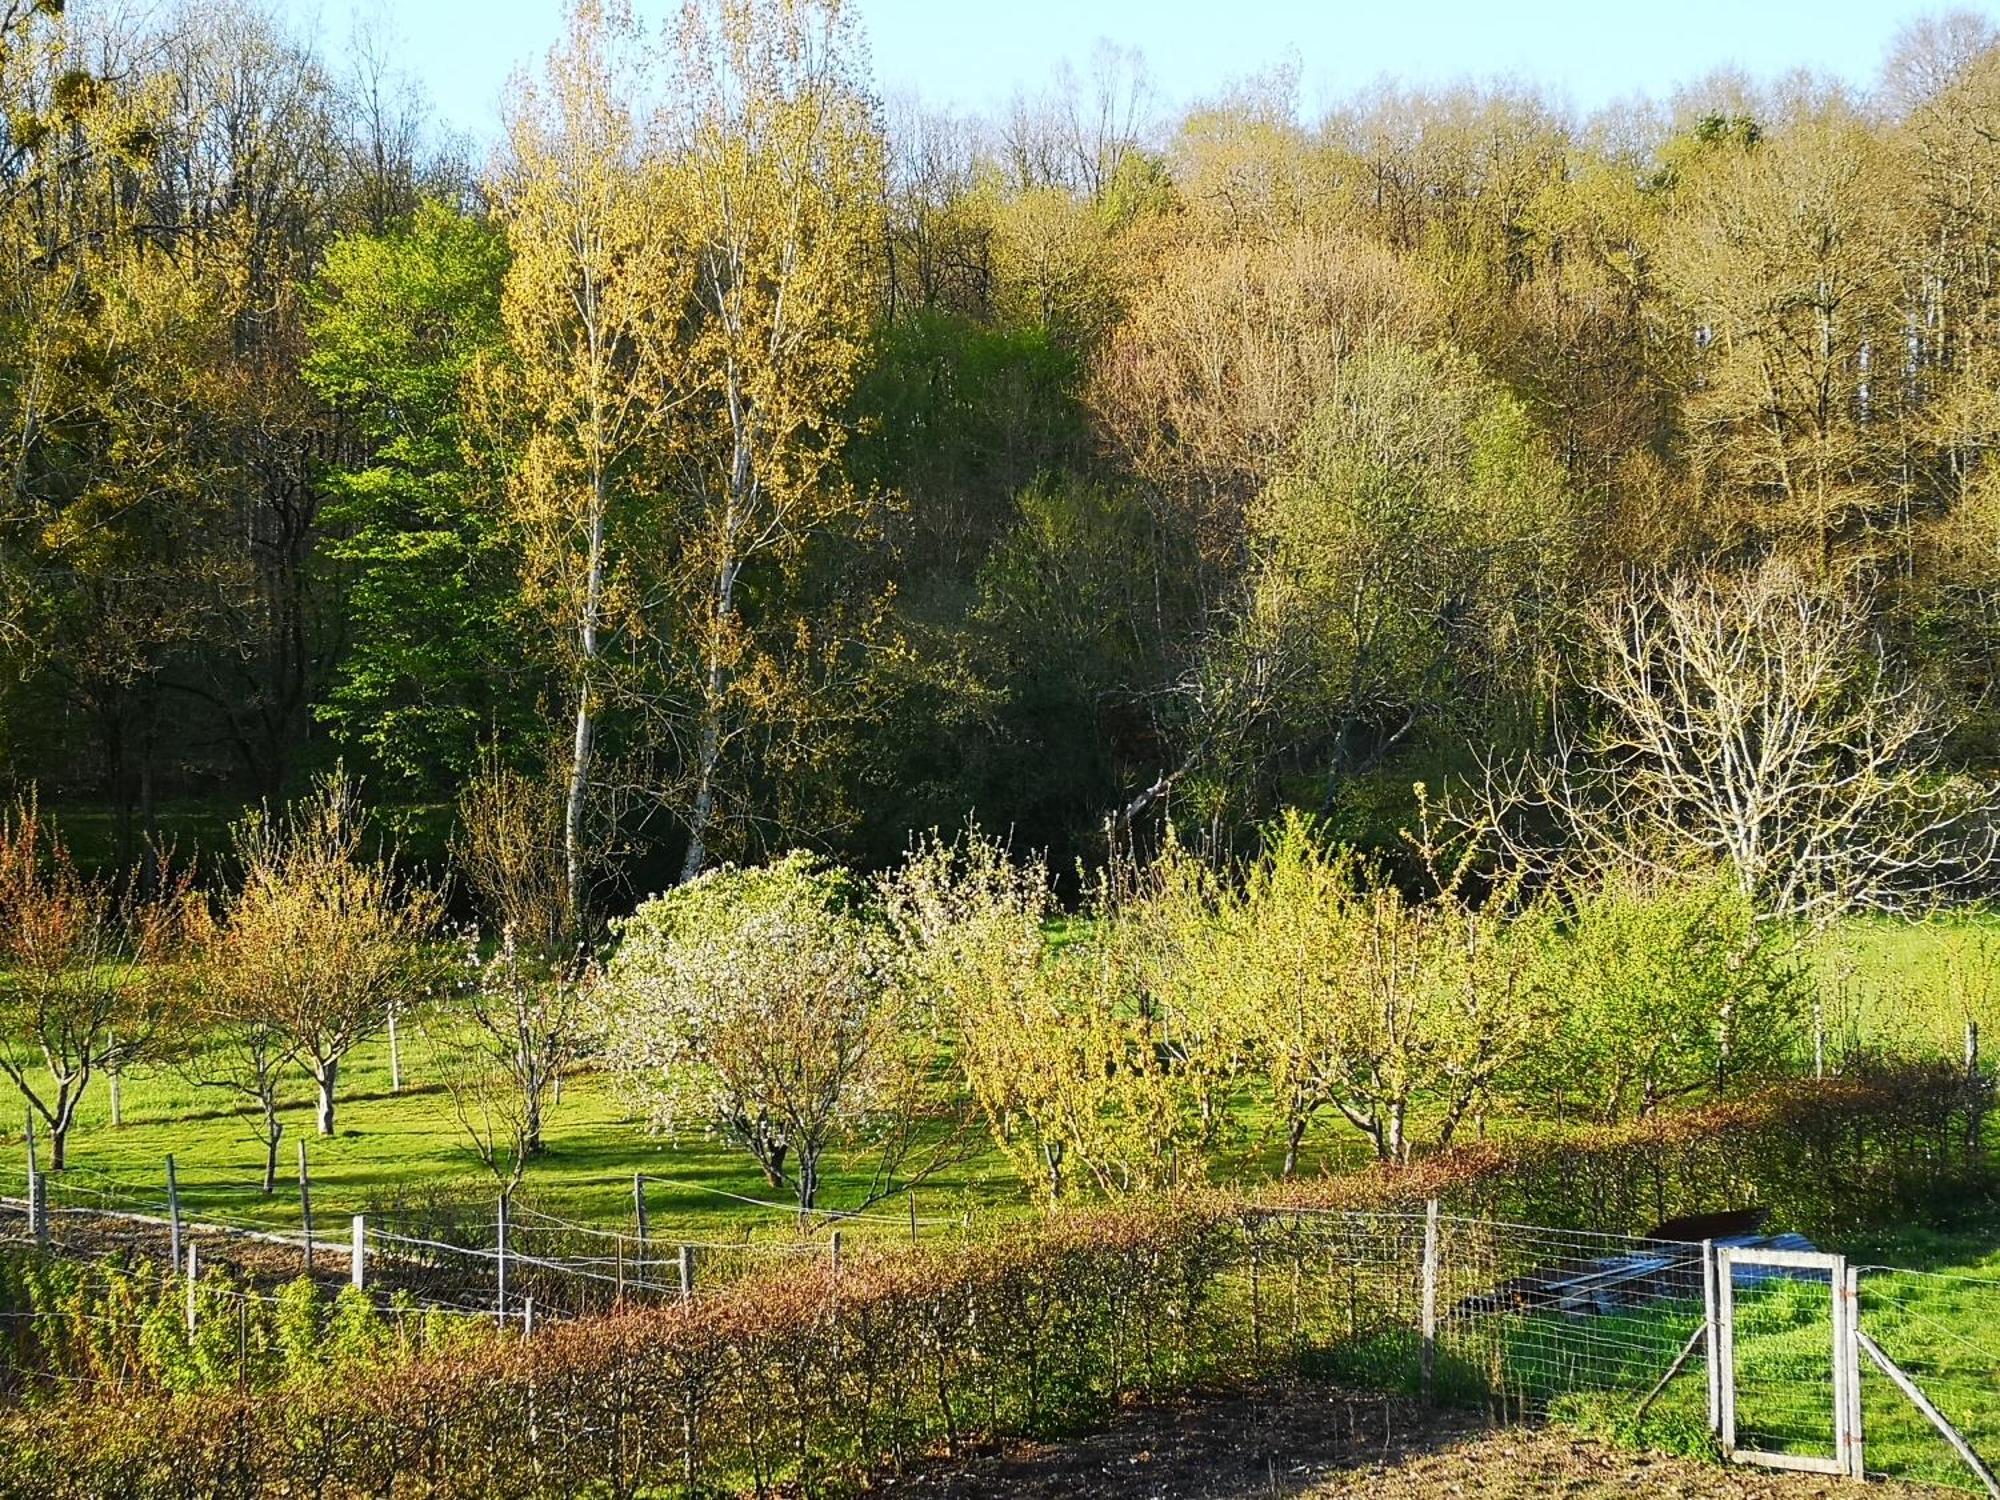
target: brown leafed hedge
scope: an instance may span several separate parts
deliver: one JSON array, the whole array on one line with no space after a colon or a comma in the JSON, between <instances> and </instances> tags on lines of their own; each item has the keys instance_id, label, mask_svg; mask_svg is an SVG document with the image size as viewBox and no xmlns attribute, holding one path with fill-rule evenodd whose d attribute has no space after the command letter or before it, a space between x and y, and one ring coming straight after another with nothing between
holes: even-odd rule
<instances>
[{"instance_id":1,"label":"brown leafed hedge","mask_svg":"<svg viewBox=\"0 0 2000 1500\"><path fill-rule=\"evenodd\" d=\"M1982 1169L1976 1134L1983 1094L1957 1073L1924 1069L1774 1090L1625 1128L1458 1149L1411 1166L1288 1186L1249 1200L1212 1191L1070 1215L948 1251L916 1251L748 1281L692 1304L629 1311L484 1346L455 1360L300 1383L266 1395L128 1396L18 1413L0 1426L0 1494L37 1496L590 1495L841 1493L914 1455L1012 1433L1046 1433L1087 1423L1128 1398L1276 1371L1353 1333L1353 1296L1337 1314L1311 1292L1345 1220L1312 1210L1399 1211L1437 1195L1456 1211L1619 1230L1681 1212L1762 1200L1793 1226L1816 1229L1893 1213ZM1382 1306L1403 1307L1398 1266L1383 1261Z\"/></svg>"}]
</instances>

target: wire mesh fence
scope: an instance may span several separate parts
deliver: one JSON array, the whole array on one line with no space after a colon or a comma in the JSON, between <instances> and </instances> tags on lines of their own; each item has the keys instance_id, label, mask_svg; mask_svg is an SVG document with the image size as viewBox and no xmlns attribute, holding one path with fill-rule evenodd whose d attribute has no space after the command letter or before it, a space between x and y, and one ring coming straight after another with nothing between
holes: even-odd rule
<instances>
[{"instance_id":1,"label":"wire mesh fence","mask_svg":"<svg viewBox=\"0 0 2000 1500\"><path fill-rule=\"evenodd\" d=\"M1862 1464L1871 1472L1979 1490L1982 1460L2000 1459L2000 1279L1874 1267L1854 1269L1850 1319L1842 1322L1844 1264L1808 1250L1714 1252L1706 1243L1671 1237L1604 1234L1445 1214L1433 1204L1426 1213L1244 1208L1226 1215L1177 1309L1191 1368L1245 1376L1285 1369L1374 1390L1400 1390L1509 1417L1551 1414L1682 1446L1713 1441L1744 1458ZM637 1302L683 1300L747 1277L764 1279L840 1256L829 1215L782 1239L686 1239L646 1227L579 1223L523 1203L471 1213L412 1203L367 1216L352 1240L345 1220L313 1242L314 1271L335 1284L351 1278L357 1244L364 1287L406 1352L423 1347L427 1312L477 1314L487 1325L525 1334L534 1322L586 1318ZM191 1283L188 1330L206 1329L212 1363L226 1373L234 1320L238 1366L257 1379L259 1310L274 1293L257 1268L295 1275L306 1257L306 1236L212 1215L172 1225L164 1204L78 1172L51 1183L44 1222L50 1248L79 1258L129 1250L159 1256L170 1235L212 1263L220 1246L239 1281ZM23 1198L0 1194L0 1241L31 1237ZM1881 1359L1842 1377L1843 1338L1854 1349L1872 1339ZM1843 1377L1854 1386L1853 1420L1840 1419ZM24 1314L0 1311L0 1342ZM85 1378L57 1368L55 1381Z\"/></svg>"},{"instance_id":2,"label":"wire mesh fence","mask_svg":"<svg viewBox=\"0 0 2000 1500\"><path fill-rule=\"evenodd\" d=\"M273 1196L245 1184L175 1183L170 1163L158 1189L78 1168L0 1180L0 1244L28 1245L76 1259L183 1263L188 1246L266 1288L305 1274L336 1288L358 1276L370 1290L406 1292L420 1306L455 1311L486 1310L501 1319L519 1316L530 1303L541 1320L590 1316L635 1302L683 1299L785 1265L839 1253L840 1236L861 1231L881 1241L906 1231L912 1239L960 1232L963 1218L795 1208L733 1194L720 1195L766 1212L771 1226L761 1233L687 1235L669 1221L648 1229L643 1208L648 1179L636 1180L636 1227L584 1223L537 1209L523 1200L442 1192L399 1196L355 1214L333 1210L322 1200L315 1214L308 1186L300 1189L292 1228L272 1227ZM183 1197L203 1204L200 1214L183 1210Z\"/></svg>"},{"instance_id":3,"label":"wire mesh fence","mask_svg":"<svg viewBox=\"0 0 2000 1500\"><path fill-rule=\"evenodd\" d=\"M1860 1268L1856 1277L1859 1328L1908 1377L1989 1468L2000 1463L2000 1279L1869 1266ZM1861 1367L1860 1395L1868 1468L1928 1483L1978 1490L1987 1488L1941 1432L1871 1359Z\"/></svg>"}]
</instances>

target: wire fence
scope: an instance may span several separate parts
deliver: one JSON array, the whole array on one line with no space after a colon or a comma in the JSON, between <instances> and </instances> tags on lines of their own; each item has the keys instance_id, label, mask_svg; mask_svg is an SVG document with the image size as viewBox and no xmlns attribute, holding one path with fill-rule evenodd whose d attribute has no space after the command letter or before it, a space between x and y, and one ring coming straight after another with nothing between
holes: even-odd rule
<instances>
[{"instance_id":1,"label":"wire fence","mask_svg":"<svg viewBox=\"0 0 2000 1500\"><path fill-rule=\"evenodd\" d=\"M151 1261L183 1267L191 1246L205 1266L225 1266L249 1284L268 1288L304 1274L334 1287L351 1284L379 1293L403 1292L405 1304L462 1312L488 1311L499 1321L529 1315L547 1320L592 1316L635 1301L684 1299L805 1258L839 1255L845 1225L877 1226L917 1236L963 1230L965 1219L818 1209L808 1211L719 1190L640 1176L634 1183L636 1227L614 1227L555 1216L520 1200L449 1195L370 1206L360 1214L313 1208L310 1181L301 1178L296 1228L275 1228L268 1219L273 1197L244 1184L179 1183L169 1161L157 1190L77 1167L0 1181L0 1241L86 1261ZM733 1238L677 1234L672 1223L648 1226L644 1203L653 1187L705 1191L766 1213L772 1230ZM217 1200L243 1205L239 1212L216 1208ZM185 1199L202 1203L199 1213L183 1208Z\"/></svg>"},{"instance_id":2,"label":"wire fence","mask_svg":"<svg viewBox=\"0 0 2000 1500\"><path fill-rule=\"evenodd\" d=\"M2000 1279L1872 1266L1850 1268L1793 1237L1745 1237L1725 1255L1703 1241L1587 1232L1447 1214L1434 1205L1421 1212L1243 1208L1227 1218L1179 1317L1189 1368L1243 1376L1280 1369L1483 1407L1500 1419L1547 1414L1678 1446L1712 1440L1745 1460L1893 1476L1999 1494L1985 1468L2000 1457ZM683 1240L636 1226L587 1225L520 1203L501 1213L446 1219L414 1209L363 1217L345 1238L315 1234L309 1248L316 1276L366 1289L403 1354L421 1354L442 1336L427 1312L469 1314L518 1336L538 1322L585 1318L636 1302L690 1300L723 1285L839 1258L841 1214L813 1215L803 1232L763 1241ZM80 1174L49 1182L40 1227L50 1250L80 1258L194 1245L206 1267L226 1258L238 1282L188 1281L188 1336L203 1336L220 1379L256 1380L274 1281L305 1267L308 1236L210 1214L173 1223L172 1208ZM0 1241L33 1242L25 1198L0 1196ZM912 1235L961 1223L875 1215ZM104 1314L107 1349L136 1321ZM1118 1307L1117 1263L1105 1265L1104 1305ZM1103 1337L1124 1337L1114 1317Z\"/></svg>"}]
</instances>

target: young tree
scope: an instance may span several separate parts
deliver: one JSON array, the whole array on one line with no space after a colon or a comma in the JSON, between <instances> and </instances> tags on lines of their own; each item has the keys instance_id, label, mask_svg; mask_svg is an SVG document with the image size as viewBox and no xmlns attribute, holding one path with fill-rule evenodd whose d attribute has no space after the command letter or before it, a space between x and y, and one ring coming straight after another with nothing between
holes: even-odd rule
<instances>
[{"instance_id":1,"label":"young tree","mask_svg":"<svg viewBox=\"0 0 2000 1500\"><path fill-rule=\"evenodd\" d=\"M1052 952L1043 928L1053 909L1046 868L1038 861L1014 861L1003 847L971 830L956 843L927 839L880 885L903 984L954 1037L954 1056L997 1141L1023 1178L1058 1200L1079 1184L1109 1194L1170 1181L1184 1145L1198 1151L1206 1136L1204 1075L1187 1067L1185 1013L1147 1005L1139 944L1125 927L1109 938L1084 937Z\"/></svg>"},{"instance_id":2,"label":"young tree","mask_svg":"<svg viewBox=\"0 0 2000 1500\"><path fill-rule=\"evenodd\" d=\"M465 991L455 1002L435 1006L427 1015L426 1032L456 1120L476 1155L508 1195L518 1186L530 1161L544 1150L543 1128L550 1097L582 1047L596 970L576 963L556 964L517 948L509 931L492 958L481 959L475 944L468 955Z\"/></svg>"},{"instance_id":3,"label":"young tree","mask_svg":"<svg viewBox=\"0 0 2000 1500\"><path fill-rule=\"evenodd\" d=\"M1773 1071L1794 1055L1805 988L1794 945L1757 922L1754 907L1726 872L1680 877L1624 869L1575 885L1564 894L1564 918L1546 931L1540 981L1563 1000L1555 1025L1521 1066L1514 1087L1531 1089L1539 1104L1553 1099L1559 1113L1573 1106L1604 1123L1648 1114L1674 1099Z\"/></svg>"},{"instance_id":4,"label":"young tree","mask_svg":"<svg viewBox=\"0 0 2000 1500\"><path fill-rule=\"evenodd\" d=\"M198 1086L233 1093L256 1107L254 1130L265 1151L262 1190L267 1197L275 1192L284 1124L281 1113L285 1076L294 1065L292 1041L281 1019L264 1005L261 985L247 981L243 966L264 963L265 957L244 951L239 945L245 934L206 923L194 968L191 1034L180 1067Z\"/></svg>"},{"instance_id":5,"label":"young tree","mask_svg":"<svg viewBox=\"0 0 2000 1500\"><path fill-rule=\"evenodd\" d=\"M771 1186L791 1189L802 1211L817 1206L828 1151L847 1141L875 1149L876 1161L869 1201L900 1188L942 1159L935 1151L911 1173L921 1145L915 1129L936 1091L935 1060L922 1037L906 1028L899 993L886 982L880 940L852 909L852 894L840 874L809 855L794 853L763 869L720 867L642 905L621 927L621 943L607 970L603 1003L605 1056L659 1127L671 1130L695 1126L718 1131L754 1158Z\"/></svg>"},{"instance_id":6,"label":"young tree","mask_svg":"<svg viewBox=\"0 0 2000 1500\"><path fill-rule=\"evenodd\" d=\"M234 851L241 868L241 884L224 902L213 981L233 1012L271 1025L317 1088L316 1126L321 1135L332 1135L340 1064L355 1045L382 1026L392 1012L408 1011L432 991L438 965L432 951L442 904L434 888L398 872L392 859L370 860L363 853L367 824L355 783L340 770L320 778L306 797L278 815L266 808L234 828Z\"/></svg>"},{"instance_id":7,"label":"young tree","mask_svg":"<svg viewBox=\"0 0 2000 1500\"><path fill-rule=\"evenodd\" d=\"M539 774L514 770L503 761L498 744L489 747L482 767L460 793L451 850L453 862L480 907L512 946L517 943L559 967L571 963L582 934L582 915L573 904L574 888L569 878L565 775L562 745L552 742Z\"/></svg>"},{"instance_id":8,"label":"young tree","mask_svg":"<svg viewBox=\"0 0 2000 1500\"><path fill-rule=\"evenodd\" d=\"M163 967L175 960L192 902L185 877L166 877L154 895L141 899L135 879L118 886L80 873L58 833L44 823L36 802L28 799L0 818L0 1069L47 1127L53 1169L63 1169L76 1109L96 1073L122 1071L148 1054L171 1012L174 985Z\"/></svg>"}]
</instances>

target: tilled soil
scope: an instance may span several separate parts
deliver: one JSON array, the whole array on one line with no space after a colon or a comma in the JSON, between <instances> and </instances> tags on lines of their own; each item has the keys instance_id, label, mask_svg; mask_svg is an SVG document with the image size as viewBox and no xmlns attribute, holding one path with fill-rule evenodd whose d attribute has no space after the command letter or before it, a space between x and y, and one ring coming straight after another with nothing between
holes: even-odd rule
<instances>
[{"instance_id":1,"label":"tilled soil","mask_svg":"<svg viewBox=\"0 0 2000 1500\"><path fill-rule=\"evenodd\" d=\"M1430 1500L1434 1497L1482 1496L1500 1500L1640 1500L1644 1497L1685 1497L1689 1500L1835 1500L1856 1492L1837 1481L1648 1455L1545 1427L1489 1427L1477 1414L1432 1412L1404 1398L1361 1395L1317 1386L1129 1409L1102 1432L1062 1443L1022 1444L954 1463L940 1461L879 1482L884 1492L917 1500L1064 1500L1247 1500L1278 1495L1300 1500ZM1869 1496L1898 1500L1938 1493L1906 1486L1873 1485Z\"/></svg>"}]
</instances>

